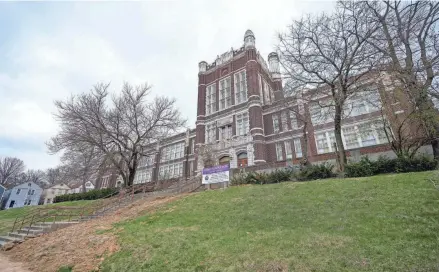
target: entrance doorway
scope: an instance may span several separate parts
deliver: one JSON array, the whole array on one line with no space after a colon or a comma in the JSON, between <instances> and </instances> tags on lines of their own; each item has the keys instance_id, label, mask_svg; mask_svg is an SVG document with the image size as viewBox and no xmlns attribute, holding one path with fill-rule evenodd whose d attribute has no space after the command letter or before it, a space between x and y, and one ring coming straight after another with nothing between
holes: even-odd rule
<instances>
[{"instance_id":1,"label":"entrance doorway","mask_svg":"<svg viewBox=\"0 0 439 272\"><path fill-rule=\"evenodd\" d=\"M238 160L238 168L248 167L246 166L248 166L248 162L247 153L245 152L243 152L239 154L237 158Z\"/></svg>"},{"instance_id":2,"label":"entrance doorway","mask_svg":"<svg viewBox=\"0 0 439 272\"><path fill-rule=\"evenodd\" d=\"M13 207L15 204L15 200L11 200L9 207L9 208L13 208Z\"/></svg>"}]
</instances>

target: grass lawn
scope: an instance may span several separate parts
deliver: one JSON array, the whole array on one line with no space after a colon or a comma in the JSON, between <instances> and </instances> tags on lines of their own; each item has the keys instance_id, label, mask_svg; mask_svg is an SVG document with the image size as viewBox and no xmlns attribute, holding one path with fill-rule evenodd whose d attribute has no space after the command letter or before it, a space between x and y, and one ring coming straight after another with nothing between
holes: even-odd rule
<instances>
[{"instance_id":1,"label":"grass lawn","mask_svg":"<svg viewBox=\"0 0 439 272\"><path fill-rule=\"evenodd\" d=\"M14 208L0 211L0 235L3 235L10 231L17 216L21 216L33 210L44 208L60 206L70 206L68 207L78 206L91 205L94 201L92 200L83 200L79 201L64 202L52 204L35 206L28 206L20 208Z\"/></svg>"},{"instance_id":2,"label":"grass lawn","mask_svg":"<svg viewBox=\"0 0 439 272\"><path fill-rule=\"evenodd\" d=\"M272 185L233 187L226 190L208 191L190 196L172 203L154 213L116 224L113 231L118 235L121 250L105 259L101 271L439 271L439 192L427 178L435 176L439 181L439 172L423 172L350 179L334 179L302 183L284 183Z\"/></svg>"}]
</instances>

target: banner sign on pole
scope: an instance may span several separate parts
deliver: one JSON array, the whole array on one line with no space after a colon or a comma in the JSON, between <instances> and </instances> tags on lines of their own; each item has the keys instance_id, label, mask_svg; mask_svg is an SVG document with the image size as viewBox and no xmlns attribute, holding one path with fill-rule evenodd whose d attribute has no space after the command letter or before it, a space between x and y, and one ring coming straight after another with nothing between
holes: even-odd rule
<instances>
[{"instance_id":1,"label":"banner sign on pole","mask_svg":"<svg viewBox=\"0 0 439 272\"><path fill-rule=\"evenodd\" d=\"M210 184L215 183L228 182L229 180L229 170L230 168L228 164L226 165L220 165L203 169L202 172L202 184Z\"/></svg>"}]
</instances>

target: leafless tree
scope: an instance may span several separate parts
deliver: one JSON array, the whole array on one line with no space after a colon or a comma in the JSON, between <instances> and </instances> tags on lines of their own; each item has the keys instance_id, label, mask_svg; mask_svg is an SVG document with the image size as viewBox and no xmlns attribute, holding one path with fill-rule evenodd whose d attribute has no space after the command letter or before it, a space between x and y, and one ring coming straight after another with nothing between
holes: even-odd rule
<instances>
[{"instance_id":1,"label":"leafless tree","mask_svg":"<svg viewBox=\"0 0 439 272\"><path fill-rule=\"evenodd\" d=\"M377 24L371 21L368 14L360 10L355 9L351 11L338 7L333 14L329 15L308 16L293 22L286 33L279 35L280 44L278 48L285 78L293 83L292 88L297 92L303 93L303 99L310 101L319 102L322 98L327 97L329 102L319 106L334 109L334 131L340 162L340 170L344 172L344 167L347 161L341 134L341 126L345 101L357 90L357 83L362 80L364 76L370 72L376 61L371 48L365 41L377 30Z\"/></svg>"},{"instance_id":2,"label":"leafless tree","mask_svg":"<svg viewBox=\"0 0 439 272\"><path fill-rule=\"evenodd\" d=\"M32 182L42 187L46 187L47 184L45 180L45 175L44 171L40 170L34 170L30 169L20 174L17 180L17 183L25 183Z\"/></svg>"},{"instance_id":3,"label":"leafless tree","mask_svg":"<svg viewBox=\"0 0 439 272\"><path fill-rule=\"evenodd\" d=\"M0 156L0 184L6 184L10 182L16 178L20 174L23 172L25 167L23 161L17 158L11 157L7 157L1 158Z\"/></svg>"},{"instance_id":4,"label":"leafless tree","mask_svg":"<svg viewBox=\"0 0 439 272\"><path fill-rule=\"evenodd\" d=\"M436 111L431 100L431 96L439 99L439 89L435 88L437 81L439 58L438 22L439 18L439 2L429 1L362 1L346 7L345 2L338 3L347 9L367 12L373 16L373 20L379 24L379 30L368 38L368 43L372 45L382 62L380 68L387 72L395 82L405 90L412 103L413 111L411 118L417 117L421 123L425 126L425 130L430 136L435 158L439 158L439 142L437 138L439 131L439 123Z\"/></svg>"},{"instance_id":5,"label":"leafless tree","mask_svg":"<svg viewBox=\"0 0 439 272\"><path fill-rule=\"evenodd\" d=\"M67 180L65 178L65 170L63 166L58 166L54 168L50 168L46 169L45 173L46 181L49 185L53 185L65 182L67 182Z\"/></svg>"},{"instance_id":6,"label":"leafless tree","mask_svg":"<svg viewBox=\"0 0 439 272\"><path fill-rule=\"evenodd\" d=\"M48 143L49 151L58 152L64 149L75 149L83 145L94 147L107 157L119 171L126 185L132 185L136 170L141 156L153 156L154 151L150 147L155 142L182 128L185 122L181 117L179 112L175 107L175 100L164 97L156 97L150 100L150 87L146 84L134 87L126 83L119 95L114 95L110 100L108 93L109 84L97 84L90 92L75 96L65 101L55 101L58 112L54 115L61 125L61 131Z\"/></svg>"}]
</instances>

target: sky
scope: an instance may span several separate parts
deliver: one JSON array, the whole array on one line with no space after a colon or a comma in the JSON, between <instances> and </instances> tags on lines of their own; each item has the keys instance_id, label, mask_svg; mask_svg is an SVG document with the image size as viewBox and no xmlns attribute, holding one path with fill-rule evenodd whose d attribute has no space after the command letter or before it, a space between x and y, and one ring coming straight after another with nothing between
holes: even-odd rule
<instances>
[{"instance_id":1,"label":"sky","mask_svg":"<svg viewBox=\"0 0 439 272\"><path fill-rule=\"evenodd\" d=\"M334 3L330 2L282 0L260 1L206 1L95 2L0 2L0 157L9 156L17 157L23 160L28 169L45 169L59 164L59 155L49 155L45 143L58 132L59 127L53 116L55 100L65 100L73 94L88 92L94 84L101 82L110 83L111 91L117 93L125 82L136 84L149 83L152 87L153 95L163 95L175 98L179 109L191 128L195 126L196 112L198 63L203 60L212 63L217 56L233 48L242 47L245 30L251 29L256 37L256 47L265 58L273 51L277 41L277 33L284 31L290 22L308 13L316 13L333 10Z\"/></svg>"}]
</instances>

